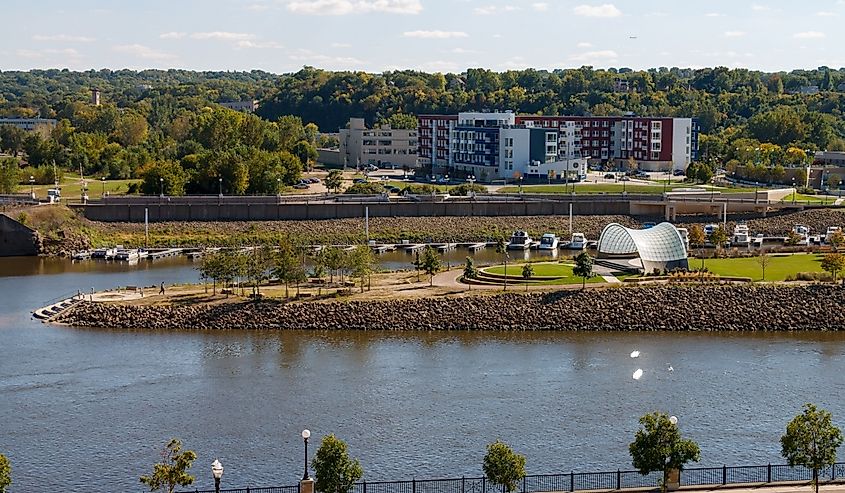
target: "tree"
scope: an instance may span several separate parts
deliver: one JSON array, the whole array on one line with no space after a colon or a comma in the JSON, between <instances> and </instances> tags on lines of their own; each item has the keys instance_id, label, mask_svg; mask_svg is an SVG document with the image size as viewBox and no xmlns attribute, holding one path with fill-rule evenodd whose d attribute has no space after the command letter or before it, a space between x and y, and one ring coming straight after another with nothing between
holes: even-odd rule
<instances>
[{"instance_id":1,"label":"tree","mask_svg":"<svg viewBox=\"0 0 845 493\"><path fill-rule=\"evenodd\" d=\"M691 461L697 462L700 458L700 448L694 441L682 438L676 423L668 415L658 412L643 415L639 420L641 427L636 433L634 440L629 446L633 466L643 475L647 475L653 472L663 472L663 479L661 485L662 490L666 491L666 481L669 470L681 470L685 464Z\"/></svg>"},{"instance_id":2,"label":"tree","mask_svg":"<svg viewBox=\"0 0 845 493\"><path fill-rule=\"evenodd\" d=\"M146 167L138 172L143 177L143 181L141 185L141 192L147 195L157 195L161 194L173 196L177 196L184 195L188 177L183 168L180 164L169 161L162 161Z\"/></svg>"},{"instance_id":3,"label":"tree","mask_svg":"<svg viewBox=\"0 0 845 493\"><path fill-rule=\"evenodd\" d=\"M318 493L348 493L352 488L353 484L363 476L363 470L358 460L349 458L346 443L331 434L323 438L312 462L316 477L315 488Z\"/></svg>"},{"instance_id":4,"label":"tree","mask_svg":"<svg viewBox=\"0 0 845 493\"><path fill-rule=\"evenodd\" d=\"M334 169L330 171L324 181L325 186L329 190L333 191L338 194L342 185L342 171Z\"/></svg>"},{"instance_id":5,"label":"tree","mask_svg":"<svg viewBox=\"0 0 845 493\"><path fill-rule=\"evenodd\" d=\"M720 251L728 241L729 237L727 232L723 225L719 225L713 232L710 239L712 244Z\"/></svg>"},{"instance_id":6,"label":"tree","mask_svg":"<svg viewBox=\"0 0 845 493\"><path fill-rule=\"evenodd\" d=\"M2 158L0 161L0 193L7 194L15 192L20 181L21 175L17 159L13 158Z\"/></svg>"},{"instance_id":7,"label":"tree","mask_svg":"<svg viewBox=\"0 0 845 493\"><path fill-rule=\"evenodd\" d=\"M837 274L845 269L845 255L838 253L832 253L824 256L821 262L821 267L826 271L832 274L834 284L837 280Z\"/></svg>"},{"instance_id":8,"label":"tree","mask_svg":"<svg viewBox=\"0 0 845 493\"><path fill-rule=\"evenodd\" d=\"M760 266L762 271L762 281L765 281L765 277L766 267L770 264L771 258L765 250L762 250L757 258L757 262Z\"/></svg>"},{"instance_id":9,"label":"tree","mask_svg":"<svg viewBox=\"0 0 845 493\"><path fill-rule=\"evenodd\" d=\"M518 486L518 482L526 475L525 468L526 459L523 455L515 453L508 445L497 439L495 442L488 445L486 454L483 460L483 470L485 475L491 483L502 486L508 492L512 492L516 490Z\"/></svg>"},{"instance_id":10,"label":"tree","mask_svg":"<svg viewBox=\"0 0 845 493\"><path fill-rule=\"evenodd\" d=\"M803 413L796 416L788 423L785 434L781 437L782 455L791 467L803 466L813 470L813 482L816 493L818 493L818 471L823 468L834 464L836 460L836 450L842 444L843 439L840 429L832 424L830 412L817 408L814 404L806 403Z\"/></svg>"},{"instance_id":11,"label":"tree","mask_svg":"<svg viewBox=\"0 0 845 493\"><path fill-rule=\"evenodd\" d=\"M326 266L329 270L330 276L330 283L333 283L333 276L342 266L344 253L339 247L331 246L324 249L324 261Z\"/></svg>"},{"instance_id":12,"label":"tree","mask_svg":"<svg viewBox=\"0 0 845 493\"><path fill-rule=\"evenodd\" d=\"M421 261L421 266L423 271L430 276L430 286L433 286L433 277L441 268L441 260L436 250L430 246L427 246L423 253Z\"/></svg>"},{"instance_id":13,"label":"tree","mask_svg":"<svg viewBox=\"0 0 845 493\"><path fill-rule=\"evenodd\" d=\"M797 246L801 240L801 235L794 231L790 231L787 236L785 242L786 246Z\"/></svg>"},{"instance_id":14,"label":"tree","mask_svg":"<svg viewBox=\"0 0 845 493\"><path fill-rule=\"evenodd\" d=\"M573 269L573 274L579 277L582 277L582 289L584 289L586 284L586 280L594 276L593 269L593 259L587 252L583 252L575 257L575 261L576 265Z\"/></svg>"},{"instance_id":15,"label":"tree","mask_svg":"<svg viewBox=\"0 0 845 493\"><path fill-rule=\"evenodd\" d=\"M831 245L835 252L845 241L845 235L841 229L835 231L830 237L828 241Z\"/></svg>"},{"instance_id":16,"label":"tree","mask_svg":"<svg viewBox=\"0 0 845 493\"><path fill-rule=\"evenodd\" d=\"M469 289L471 289L472 284L466 280L476 279L478 272L476 267L475 267L473 258L467 255L463 272L464 281L468 283Z\"/></svg>"},{"instance_id":17,"label":"tree","mask_svg":"<svg viewBox=\"0 0 845 493\"><path fill-rule=\"evenodd\" d=\"M361 292L364 291L365 278L366 280L374 270L377 263L372 250L369 246L361 245L354 249L350 258L352 269L352 275L360 278L361 284Z\"/></svg>"},{"instance_id":18,"label":"tree","mask_svg":"<svg viewBox=\"0 0 845 493\"><path fill-rule=\"evenodd\" d=\"M171 493L175 490L176 486L187 486L193 484L194 478L187 472L197 457L196 452L189 450L182 452L182 442L174 437L161 452L162 461L154 465L152 474L148 476L140 476L140 482L148 486L151 492L162 490Z\"/></svg>"},{"instance_id":19,"label":"tree","mask_svg":"<svg viewBox=\"0 0 845 493\"><path fill-rule=\"evenodd\" d=\"M11 473L12 471L10 463L6 456L0 453L0 493L6 493L7 488L12 484L12 480Z\"/></svg>"},{"instance_id":20,"label":"tree","mask_svg":"<svg viewBox=\"0 0 845 493\"><path fill-rule=\"evenodd\" d=\"M285 298L289 297L289 285L293 282L298 282L301 277L298 272L302 267L294 247L288 239L284 238L280 243L279 247L272 259L271 275L284 283L285 287Z\"/></svg>"},{"instance_id":21,"label":"tree","mask_svg":"<svg viewBox=\"0 0 845 493\"><path fill-rule=\"evenodd\" d=\"M504 270L505 271L503 279L504 279L504 285L503 290L507 290L507 262L509 256L507 250L507 245L504 238L500 236L496 241L496 253L502 255Z\"/></svg>"},{"instance_id":22,"label":"tree","mask_svg":"<svg viewBox=\"0 0 845 493\"><path fill-rule=\"evenodd\" d=\"M706 236L702 227L698 224L694 224L689 228L688 237L690 246L699 250L698 254L701 259L702 266L701 267L703 271L704 265L704 256L703 247L706 242Z\"/></svg>"},{"instance_id":23,"label":"tree","mask_svg":"<svg viewBox=\"0 0 845 493\"><path fill-rule=\"evenodd\" d=\"M525 286L527 292L528 289L528 281L534 276L534 271L533 266L529 263L523 264L522 273L522 277L526 282Z\"/></svg>"}]
</instances>

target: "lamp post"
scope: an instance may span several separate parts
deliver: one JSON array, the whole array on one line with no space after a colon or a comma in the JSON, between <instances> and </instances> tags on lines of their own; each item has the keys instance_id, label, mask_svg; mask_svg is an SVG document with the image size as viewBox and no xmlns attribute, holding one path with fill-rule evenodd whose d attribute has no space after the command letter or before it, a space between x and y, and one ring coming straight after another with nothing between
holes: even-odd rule
<instances>
[{"instance_id":1,"label":"lamp post","mask_svg":"<svg viewBox=\"0 0 845 493\"><path fill-rule=\"evenodd\" d=\"M519 177L519 194L522 194L522 191L523 177L521 174Z\"/></svg>"},{"instance_id":2,"label":"lamp post","mask_svg":"<svg viewBox=\"0 0 845 493\"><path fill-rule=\"evenodd\" d=\"M218 178L219 188L219 197L221 198L223 197L222 184L222 177L220 177Z\"/></svg>"},{"instance_id":3,"label":"lamp post","mask_svg":"<svg viewBox=\"0 0 845 493\"><path fill-rule=\"evenodd\" d=\"M103 177L101 177L102 188L102 192L101 197L104 197L105 195L105 183L106 179L103 175Z\"/></svg>"},{"instance_id":4,"label":"lamp post","mask_svg":"<svg viewBox=\"0 0 845 493\"><path fill-rule=\"evenodd\" d=\"M308 472L308 440L311 434L310 430L305 429L300 433L304 441L304 449L305 453L304 458L304 469L303 480L309 480L310 478Z\"/></svg>"},{"instance_id":5,"label":"lamp post","mask_svg":"<svg viewBox=\"0 0 845 493\"><path fill-rule=\"evenodd\" d=\"M34 184L35 180L33 175L30 175L29 180L31 190L30 191L30 196L33 197L34 197Z\"/></svg>"},{"instance_id":6,"label":"lamp post","mask_svg":"<svg viewBox=\"0 0 845 493\"><path fill-rule=\"evenodd\" d=\"M281 178L277 178L277 196L281 197L281 191L282 187L281 182Z\"/></svg>"},{"instance_id":7,"label":"lamp post","mask_svg":"<svg viewBox=\"0 0 845 493\"><path fill-rule=\"evenodd\" d=\"M793 206L796 202L797 189L795 187L795 176L792 177L793 198L792 202L793 204Z\"/></svg>"},{"instance_id":8,"label":"lamp post","mask_svg":"<svg viewBox=\"0 0 845 493\"><path fill-rule=\"evenodd\" d=\"M669 421L674 425L677 425L678 421L678 418L675 416L673 415L669 417Z\"/></svg>"},{"instance_id":9,"label":"lamp post","mask_svg":"<svg viewBox=\"0 0 845 493\"><path fill-rule=\"evenodd\" d=\"M160 177L159 182L160 180L160 197L164 198L164 181L163 177Z\"/></svg>"},{"instance_id":10,"label":"lamp post","mask_svg":"<svg viewBox=\"0 0 845 493\"><path fill-rule=\"evenodd\" d=\"M215 459L211 466L211 469L215 484L215 493L220 493L220 483L224 470L223 466L218 459Z\"/></svg>"}]
</instances>

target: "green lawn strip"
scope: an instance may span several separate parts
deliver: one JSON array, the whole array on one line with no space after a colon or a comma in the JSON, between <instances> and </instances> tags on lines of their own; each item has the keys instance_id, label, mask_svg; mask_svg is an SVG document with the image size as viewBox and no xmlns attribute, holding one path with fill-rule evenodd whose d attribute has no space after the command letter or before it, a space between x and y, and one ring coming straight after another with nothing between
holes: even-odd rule
<instances>
[{"instance_id":1,"label":"green lawn strip","mask_svg":"<svg viewBox=\"0 0 845 493\"><path fill-rule=\"evenodd\" d=\"M839 198L835 196L827 196L821 197L802 194L798 193L799 194L790 194L783 198L780 202L787 203L791 203L794 199L796 203L813 204L818 204L831 205Z\"/></svg>"},{"instance_id":2,"label":"green lawn strip","mask_svg":"<svg viewBox=\"0 0 845 493\"><path fill-rule=\"evenodd\" d=\"M800 272L822 272L821 261L822 256L811 254L800 254L790 255L772 254L766 269L766 281L781 281ZM703 265L711 272L718 275L727 276L748 277L755 281L762 281L762 269L757 257L743 258L706 259ZM695 258L689 258L689 264L691 268L699 268L702 260Z\"/></svg>"},{"instance_id":3,"label":"green lawn strip","mask_svg":"<svg viewBox=\"0 0 845 493\"><path fill-rule=\"evenodd\" d=\"M610 183L602 184L588 183L574 186L576 194L622 193L624 191L631 193L660 194L664 192L664 186L660 185L620 184ZM572 192L572 186L560 185L530 185L522 187L524 193L559 193L563 194ZM507 186L498 189L497 193L519 193L519 186ZM673 184L665 189L670 190L676 188L688 188L688 186Z\"/></svg>"},{"instance_id":4,"label":"green lawn strip","mask_svg":"<svg viewBox=\"0 0 845 493\"><path fill-rule=\"evenodd\" d=\"M577 284L582 282L581 278L574 275L572 271L573 265L554 263L533 263L534 276L541 277L559 277L563 279L555 280L532 281L531 284L542 285L573 284ZM500 265L481 269L485 272L494 275L507 275L509 279L522 279L522 269L524 264L508 264L506 274L505 267ZM588 283L600 283L605 280L600 276L596 276L587 280Z\"/></svg>"},{"instance_id":5,"label":"green lawn strip","mask_svg":"<svg viewBox=\"0 0 845 493\"><path fill-rule=\"evenodd\" d=\"M89 199L100 198L105 190L111 195L121 195L127 193L129 184L134 183L141 183L140 179L114 180L103 181L91 178L86 179ZM67 199L80 200L82 185L78 175L65 174L64 178L60 184L61 193L63 198ZM55 186L51 185L36 185L32 187L38 197L43 198L47 196L47 190ZM30 187L26 185L21 185L19 191L26 193L30 191Z\"/></svg>"}]
</instances>

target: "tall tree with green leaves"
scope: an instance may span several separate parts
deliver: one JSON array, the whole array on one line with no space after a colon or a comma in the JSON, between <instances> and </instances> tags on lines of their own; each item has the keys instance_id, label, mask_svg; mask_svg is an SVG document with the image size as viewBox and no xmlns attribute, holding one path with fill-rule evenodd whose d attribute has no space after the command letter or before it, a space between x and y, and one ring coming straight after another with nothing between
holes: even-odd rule
<instances>
[{"instance_id":1,"label":"tall tree with green leaves","mask_svg":"<svg viewBox=\"0 0 845 493\"><path fill-rule=\"evenodd\" d=\"M352 488L353 484L363 476L363 470L358 460L349 457L346 443L331 434L323 438L312 462L316 477L315 488L318 493L348 493Z\"/></svg>"},{"instance_id":2,"label":"tall tree with green leaves","mask_svg":"<svg viewBox=\"0 0 845 493\"><path fill-rule=\"evenodd\" d=\"M525 285L525 289L527 292L529 283L527 282L534 276L534 271L533 266L529 263L523 264L522 273L522 278L526 281Z\"/></svg>"},{"instance_id":3,"label":"tall tree with green leaves","mask_svg":"<svg viewBox=\"0 0 845 493\"><path fill-rule=\"evenodd\" d=\"M576 265L573 269L573 274L582 278L582 289L585 289L586 280L594 276L593 269L593 258L585 251L576 256L574 260Z\"/></svg>"},{"instance_id":4,"label":"tall tree with green leaves","mask_svg":"<svg viewBox=\"0 0 845 493\"><path fill-rule=\"evenodd\" d=\"M723 225L719 225L713 232L710 239L712 244L716 247L717 251L721 252L725 245L728 241L729 237L727 232Z\"/></svg>"},{"instance_id":5,"label":"tall tree with green leaves","mask_svg":"<svg viewBox=\"0 0 845 493\"><path fill-rule=\"evenodd\" d=\"M324 183L327 189L332 191L335 193L339 193L342 185L342 171L335 169L330 171L327 176L324 180Z\"/></svg>"},{"instance_id":6,"label":"tall tree with green leaves","mask_svg":"<svg viewBox=\"0 0 845 493\"><path fill-rule=\"evenodd\" d=\"M491 483L501 486L508 492L512 492L516 490L519 482L526 474L525 468L526 460L524 456L516 453L506 444L497 439L495 442L488 445L486 453L483 460L483 470L485 475Z\"/></svg>"},{"instance_id":7,"label":"tall tree with green leaves","mask_svg":"<svg viewBox=\"0 0 845 493\"><path fill-rule=\"evenodd\" d=\"M496 253L502 255L502 259L505 273L504 272L503 290L507 291L507 266L509 255L508 256L507 244L504 237L499 236L496 241L496 247L495 249Z\"/></svg>"},{"instance_id":8,"label":"tall tree with green leaves","mask_svg":"<svg viewBox=\"0 0 845 493\"><path fill-rule=\"evenodd\" d=\"M364 288L365 282L370 276L375 269L377 263L372 249L366 245L360 245L351 253L352 275L359 278L361 283L361 292L364 292Z\"/></svg>"},{"instance_id":9,"label":"tall tree with green leaves","mask_svg":"<svg viewBox=\"0 0 845 493\"><path fill-rule=\"evenodd\" d=\"M660 472L664 475L661 484L661 488L665 493L667 476L670 470L682 470L685 464L692 461L697 462L700 458L700 448L694 441L682 438L677 424L668 415L658 412L643 415L639 420L641 427L636 433L634 440L629 446L633 466L643 475L647 475L653 472Z\"/></svg>"},{"instance_id":10,"label":"tall tree with green leaves","mask_svg":"<svg viewBox=\"0 0 845 493\"><path fill-rule=\"evenodd\" d=\"M706 242L706 236L702 227L697 224L693 224L688 231L688 238L690 247L698 249L698 255L701 260L701 269L704 270L704 250L703 248Z\"/></svg>"},{"instance_id":11,"label":"tall tree with green leaves","mask_svg":"<svg viewBox=\"0 0 845 493\"><path fill-rule=\"evenodd\" d=\"M463 271L463 276L464 280L467 284L470 290L472 285L469 281L476 278L478 274L477 268L475 267L473 257L467 256L465 260L465 263Z\"/></svg>"},{"instance_id":12,"label":"tall tree with green leaves","mask_svg":"<svg viewBox=\"0 0 845 493\"><path fill-rule=\"evenodd\" d=\"M161 453L161 461L153 465L153 473L148 476L140 476L140 482L148 486L151 492L160 491L173 492L177 486L188 486L193 483L194 477L188 473L193 461L197 458L196 452L190 450L182 451L182 442L174 437L166 446Z\"/></svg>"},{"instance_id":13,"label":"tall tree with green leaves","mask_svg":"<svg viewBox=\"0 0 845 493\"><path fill-rule=\"evenodd\" d=\"M0 193L7 194L14 193L16 190L20 181L21 175L20 169L16 158L0 158Z\"/></svg>"},{"instance_id":14,"label":"tall tree with green leaves","mask_svg":"<svg viewBox=\"0 0 845 493\"><path fill-rule=\"evenodd\" d=\"M421 266L423 271L430 276L430 286L433 286L433 276L440 271L442 266L440 258L436 250L430 246L427 246L421 258Z\"/></svg>"},{"instance_id":15,"label":"tall tree with green leaves","mask_svg":"<svg viewBox=\"0 0 845 493\"><path fill-rule=\"evenodd\" d=\"M4 454L0 454L0 493L6 493L7 489L12 483L12 478L11 474L12 472L11 465L8 459Z\"/></svg>"},{"instance_id":16,"label":"tall tree with green leaves","mask_svg":"<svg viewBox=\"0 0 845 493\"><path fill-rule=\"evenodd\" d=\"M781 437L782 455L787 461L790 466L803 466L812 470L815 490L818 493L818 472L825 467L832 465L836 462L836 451L843 441L843 437L839 428L833 425L830 412L822 409L817 409L814 404L806 403L802 413L794 417L787 426L785 434Z\"/></svg>"}]
</instances>

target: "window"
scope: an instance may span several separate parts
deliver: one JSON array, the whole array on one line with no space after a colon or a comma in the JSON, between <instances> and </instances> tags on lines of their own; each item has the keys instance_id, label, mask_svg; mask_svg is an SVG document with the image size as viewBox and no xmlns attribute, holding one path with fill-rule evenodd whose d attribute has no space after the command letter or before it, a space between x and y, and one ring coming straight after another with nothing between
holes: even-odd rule
<instances>
[{"instance_id":1,"label":"window","mask_svg":"<svg viewBox=\"0 0 845 493\"><path fill-rule=\"evenodd\" d=\"M653 151L651 154L651 158L652 160L656 160L659 159L659 152L657 152Z\"/></svg>"},{"instance_id":2,"label":"window","mask_svg":"<svg viewBox=\"0 0 845 493\"><path fill-rule=\"evenodd\" d=\"M651 125L652 130L658 130L658 132L661 128L661 122L657 121L656 122L652 122Z\"/></svg>"}]
</instances>

